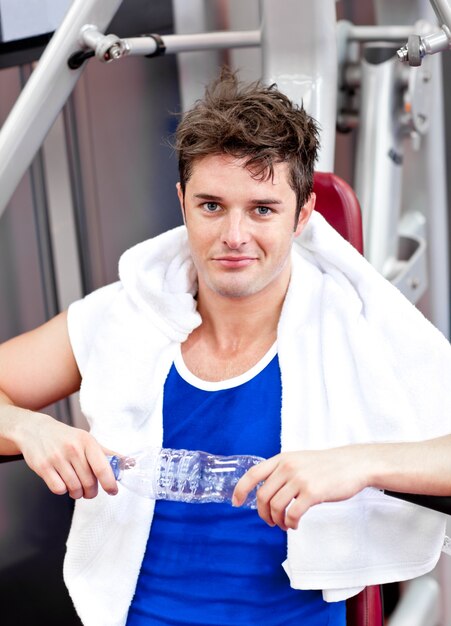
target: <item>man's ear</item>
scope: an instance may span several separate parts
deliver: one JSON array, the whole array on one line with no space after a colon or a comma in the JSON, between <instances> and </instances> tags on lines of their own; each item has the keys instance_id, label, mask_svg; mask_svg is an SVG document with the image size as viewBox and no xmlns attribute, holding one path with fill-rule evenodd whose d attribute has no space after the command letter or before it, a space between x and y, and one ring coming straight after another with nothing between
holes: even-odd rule
<instances>
[{"instance_id":1,"label":"man's ear","mask_svg":"<svg viewBox=\"0 0 451 626\"><path fill-rule=\"evenodd\" d=\"M304 229L307 224L314 209L316 201L316 194L312 192L306 202L303 206L300 212L298 220L295 231L295 237L299 236Z\"/></svg>"},{"instance_id":2,"label":"man's ear","mask_svg":"<svg viewBox=\"0 0 451 626\"><path fill-rule=\"evenodd\" d=\"M186 225L185 209L184 206L184 197L180 182L177 182L176 185L177 193L181 209L183 220Z\"/></svg>"}]
</instances>

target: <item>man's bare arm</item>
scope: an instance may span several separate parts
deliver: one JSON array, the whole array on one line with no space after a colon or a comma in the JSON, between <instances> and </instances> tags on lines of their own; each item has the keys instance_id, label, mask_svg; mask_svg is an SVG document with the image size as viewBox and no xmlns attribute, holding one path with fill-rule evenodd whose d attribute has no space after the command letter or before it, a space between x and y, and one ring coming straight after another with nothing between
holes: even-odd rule
<instances>
[{"instance_id":1,"label":"man's bare arm","mask_svg":"<svg viewBox=\"0 0 451 626\"><path fill-rule=\"evenodd\" d=\"M96 496L98 480L107 492L116 493L117 487L111 470L105 456L106 450L87 432L61 423L38 410L79 390L81 379L71 347L67 329L67 313L63 312L39 328L9 340L0 346L0 454L7 455L22 453L27 463L46 483L53 493L61 494L67 491L74 498L85 497L90 498Z\"/></svg>"},{"instance_id":2,"label":"man's bare arm","mask_svg":"<svg viewBox=\"0 0 451 626\"><path fill-rule=\"evenodd\" d=\"M0 345L0 388L10 399L16 405L33 410L37 410L49 405L58 400L71 394L79 388L81 379L71 347L67 329L67 312L63 312L41 326L31 331L18 336Z\"/></svg>"},{"instance_id":3,"label":"man's bare arm","mask_svg":"<svg viewBox=\"0 0 451 626\"><path fill-rule=\"evenodd\" d=\"M297 528L300 518L310 507L320 503L343 500L351 497L366 487L374 487L399 492L433 495L451 495L451 435L421 442L353 445L327 450L282 453L255 466L240 479L234 491L234 504L240 506L250 491L261 482L265 482L257 491L258 512L269 525L277 525L284 529Z\"/></svg>"}]
</instances>

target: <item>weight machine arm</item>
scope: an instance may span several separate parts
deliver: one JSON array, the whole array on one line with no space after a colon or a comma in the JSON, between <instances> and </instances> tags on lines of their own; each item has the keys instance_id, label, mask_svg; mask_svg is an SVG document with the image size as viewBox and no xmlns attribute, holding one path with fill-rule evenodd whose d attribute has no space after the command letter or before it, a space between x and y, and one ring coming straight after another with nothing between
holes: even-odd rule
<instances>
[{"instance_id":1,"label":"weight machine arm","mask_svg":"<svg viewBox=\"0 0 451 626\"><path fill-rule=\"evenodd\" d=\"M95 26L87 25L82 28L80 35L80 42L83 48L72 54L67 63L71 69L78 69L86 59L94 56L101 62L108 63L129 56L139 56L152 57L181 52L206 50L211 49L253 47L260 46L261 40L261 34L259 30L234 32L230 31L223 31L185 35L167 35L163 36L154 33L132 38L123 39L113 34L107 35L102 34Z\"/></svg>"}]
</instances>

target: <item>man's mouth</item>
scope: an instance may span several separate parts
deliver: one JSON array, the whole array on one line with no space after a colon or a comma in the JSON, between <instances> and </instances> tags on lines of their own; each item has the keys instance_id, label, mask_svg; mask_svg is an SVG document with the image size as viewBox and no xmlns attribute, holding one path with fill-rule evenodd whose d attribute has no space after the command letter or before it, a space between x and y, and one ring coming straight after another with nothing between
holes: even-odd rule
<instances>
[{"instance_id":1,"label":"man's mouth","mask_svg":"<svg viewBox=\"0 0 451 626\"><path fill-rule=\"evenodd\" d=\"M223 267L230 269L236 269L243 268L247 267L256 261L257 261L257 257L247 256L243 256L223 255L225 256L215 257L213 260Z\"/></svg>"}]
</instances>

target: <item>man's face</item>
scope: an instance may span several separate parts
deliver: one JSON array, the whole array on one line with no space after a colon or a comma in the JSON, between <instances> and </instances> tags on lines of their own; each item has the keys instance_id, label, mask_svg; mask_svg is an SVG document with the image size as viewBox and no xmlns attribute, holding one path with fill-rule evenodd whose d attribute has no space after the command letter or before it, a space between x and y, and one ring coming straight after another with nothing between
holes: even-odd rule
<instances>
[{"instance_id":1,"label":"man's face","mask_svg":"<svg viewBox=\"0 0 451 626\"><path fill-rule=\"evenodd\" d=\"M243 166L243 160L225 155L211 155L194 162L191 178L187 181L184 199L179 183L177 189L187 229L192 257L198 273L199 291L209 289L222 296L232 298L241 298L265 291L269 296L273 289L287 289L290 273L290 252L294 238L302 231L310 216L314 203L314 194L305 205L295 226L296 196L288 182L288 167L286 163L279 163L274 166L274 178L262 181L253 178L250 171Z\"/></svg>"}]
</instances>

